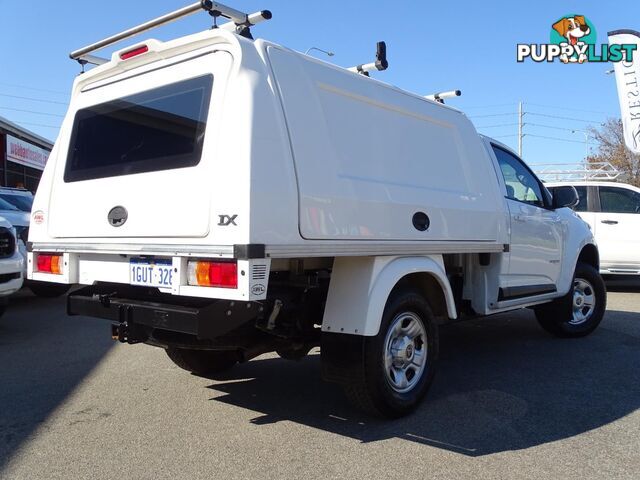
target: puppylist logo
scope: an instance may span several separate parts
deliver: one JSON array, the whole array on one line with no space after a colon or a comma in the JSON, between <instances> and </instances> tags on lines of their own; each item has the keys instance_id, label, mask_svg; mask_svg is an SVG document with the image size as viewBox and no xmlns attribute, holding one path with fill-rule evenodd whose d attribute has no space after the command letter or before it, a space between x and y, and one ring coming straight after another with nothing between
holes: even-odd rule
<instances>
[{"instance_id":1,"label":"puppylist logo","mask_svg":"<svg viewBox=\"0 0 640 480\"><path fill-rule=\"evenodd\" d=\"M633 52L638 48L636 44L617 44L613 45L603 44L597 45L597 35L595 27L591 21L583 15L570 14L562 17L551 24L550 43L546 44L517 44L517 62L523 62L528 58L535 62L553 62L557 59L563 63L608 62L632 61Z\"/></svg>"}]
</instances>

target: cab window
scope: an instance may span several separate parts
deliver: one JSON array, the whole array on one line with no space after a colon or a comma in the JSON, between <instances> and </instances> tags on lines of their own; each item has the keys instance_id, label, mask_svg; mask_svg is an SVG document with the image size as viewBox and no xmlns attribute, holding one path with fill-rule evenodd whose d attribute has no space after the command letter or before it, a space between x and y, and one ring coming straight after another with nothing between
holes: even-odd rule
<instances>
[{"instance_id":1,"label":"cab window","mask_svg":"<svg viewBox=\"0 0 640 480\"><path fill-rule=\"evenodd\" d=\"M505 182L506 188L506 197L510 199L519 201L543 207L543 197L540 185L536 178L524 165L521 160L508 152L496 146L492 146Z\"/></svg>"},{"instance_id":2,"label":"cab window","mask_svg":"<svg viewBox=\"0 0 640 480\"><path fill-rule=\"evenodd\" d=\"M587 194L587 186L574 186L578 194L579 202L574 208L575 211L584 212L588 211Z\"/></svg>"},{"instance_id":3,"label":"cab window","mask_svg":"<svg viewBox=\"0 0 640 480\"><path fill-rule=\"evenodd\" d=\"M599 193L601 205L601 211L608 213L640 213L640 194L634 191L628 189L616 187L599 187Z\"/></svg>"}]
</instances>

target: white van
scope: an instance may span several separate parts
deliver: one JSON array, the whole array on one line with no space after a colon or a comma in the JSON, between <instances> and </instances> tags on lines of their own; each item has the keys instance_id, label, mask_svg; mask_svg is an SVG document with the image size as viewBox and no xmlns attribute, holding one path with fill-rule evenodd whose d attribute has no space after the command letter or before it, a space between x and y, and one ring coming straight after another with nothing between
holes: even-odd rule
<instances>
[{"instance_id":1,"label":"white van","mask_svg":"<svg viewBox=\"0 0 640 480\"><path fill-rule=\"evenodd\" d=\"M351 400L368 411L394 418L415 409L433 380L438 354L438 324L533 306L543 327L557 336L574 337L592 333L603 317L606 299L596 247L588 226L569 209L578 199L572 186L549 192L517 155L500 143L479 135L463 112L365 76L366 65L350 71L264 40L246 39L250 16L231 15L236 33L221 27L167 42L145 40L115 52L110 60L75 78L69 109L34 200L29 248L29 279L86 286L68 296L68 313L111 319L114 338L130 343L143 342L164 348L176 365L200 374L211 374L270 351L295 360L320 345L324 378L343 384ZM81 60L90 48L73 55Z\"/></svg>"}]
</instances>

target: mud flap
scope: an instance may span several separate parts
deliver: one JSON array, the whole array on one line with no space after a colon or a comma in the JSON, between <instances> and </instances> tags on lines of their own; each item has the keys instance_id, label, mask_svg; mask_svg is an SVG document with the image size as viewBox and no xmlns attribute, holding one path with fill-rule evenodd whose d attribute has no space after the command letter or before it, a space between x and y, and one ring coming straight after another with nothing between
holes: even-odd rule
<instances>
[{"instance_id":1,"label":"mud flap","mask_svg":"<svg viewBox=\"0 0 640 480\"><path fill-rule=\"evenodd\" d=\"M359 381L363 378L364 364L364 349L366 337L358 335L331 333L323 332L321 338L321 366L322 378L326 381L344 384L348 384Z\"/></svg>"}]
</instances>

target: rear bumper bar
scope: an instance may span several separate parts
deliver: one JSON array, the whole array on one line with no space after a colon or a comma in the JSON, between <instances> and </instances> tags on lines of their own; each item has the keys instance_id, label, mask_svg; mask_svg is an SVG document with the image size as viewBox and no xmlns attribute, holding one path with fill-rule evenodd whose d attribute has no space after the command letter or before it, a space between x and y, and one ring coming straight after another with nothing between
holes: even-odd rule
<instances>
[{"instance_id":1,"label":"rear bumper bar","mask_svg":"<svg viewBox=\"0 0 640 480\"><path fill-rule=\"evenodd\" d=\"M67 314L72 315L83 315L110 320L121 325L120 331L132 331L139 330L149 332L155 329L191 335L201 339L213 340L262 315L263 306L258 302L250 302L173 296L159 293L153 289L112 284L99 284L82 288L69 294L67 298Z\"/></svg>"}]
</instances>

